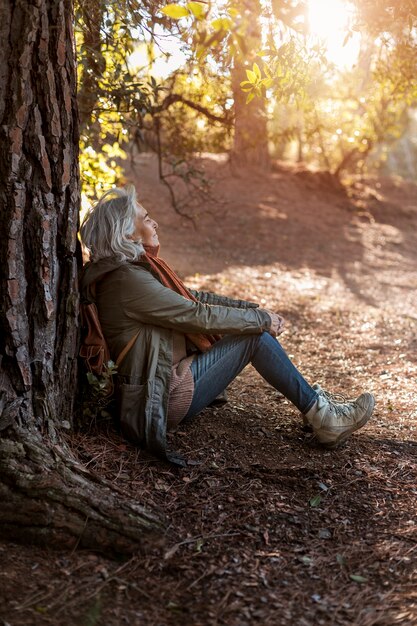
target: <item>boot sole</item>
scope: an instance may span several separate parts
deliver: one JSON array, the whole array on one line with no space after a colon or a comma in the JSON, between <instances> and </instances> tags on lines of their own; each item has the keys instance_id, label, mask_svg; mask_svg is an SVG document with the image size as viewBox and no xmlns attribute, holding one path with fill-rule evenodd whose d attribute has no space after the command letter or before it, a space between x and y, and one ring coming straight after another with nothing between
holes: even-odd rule
<instances>
[{"instance_id":1,"label":"boot sole","mask_svg":"<svg viewBox=\"0 0 417 626\"><path fill-rule=\"evenodd\" d=\"M321 446L327 449L335 449L341 446L351 434L363 427L367 423L371 417L375 406L375 399L376 398L372 397L372 403L367 412L361 420L355 424L355 426L341 434L334 442L323 443L319 442Z\"/></svg>"}]
</instances>

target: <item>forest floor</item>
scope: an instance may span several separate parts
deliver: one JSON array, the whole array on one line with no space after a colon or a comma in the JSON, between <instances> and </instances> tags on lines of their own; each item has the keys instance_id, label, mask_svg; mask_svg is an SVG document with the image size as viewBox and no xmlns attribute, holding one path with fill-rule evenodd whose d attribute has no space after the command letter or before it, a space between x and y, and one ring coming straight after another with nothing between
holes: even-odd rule
<instances>
[{"instance_id":1,"label":"forest floor","mask_svg":"<svg viewBox=\"0 0 417 626\"><path fill-rule=\"evenodd\" d=\"M72 435L71 446L83 463L165 518L167 531L162 545L122 561L79 549L67 553L0 542L0 623L11 626L46 625L91 626L150 625L305 626L328 625L387 626L417 624L417 186L397 179L371 178L353 181L347 192L325 175L277 163L269 174L248 169L236 174L222 160L208 159L204 162L218 202L198 207L195 227L172 210L166 189L158 182L154 159L141 155L126 176L136 182L142 203L159 223L162 254L191 286L254 300L283 314L288 324L280 340L308 380L351 397L365 389L375 394L377 401L374 417L339 450L329 452L317 446L310 433L303 431L298 411L248 367L230 387L228 404L207 410L172 436L171 446L191 461L188 467L180 470L147 460L110 426Z\"/></svg>"}]
</instances>

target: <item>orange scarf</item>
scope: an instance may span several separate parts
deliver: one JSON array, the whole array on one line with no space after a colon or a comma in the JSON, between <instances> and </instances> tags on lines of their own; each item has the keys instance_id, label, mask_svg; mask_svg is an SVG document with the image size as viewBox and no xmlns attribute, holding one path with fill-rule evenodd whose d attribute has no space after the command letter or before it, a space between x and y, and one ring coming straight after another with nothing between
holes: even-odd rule
<instances>
[{"instance_id":1,"label":"orange scarf","mask_svg":"<svg viewBox=\"0 0 417 626\"><path fill-rule=\"evenodd\" d=\"M192 301L197 302L197 298L190 292L181 280L165 261L158 257L159 247L144 246L145 250L145 258L164 286L168 287L177 293ZM185 335L196 347L199 351L204 352L210 349L213 344L222 337L219 335L215 335L198 333L185 333Z\"/></svg>"}]
</instances>

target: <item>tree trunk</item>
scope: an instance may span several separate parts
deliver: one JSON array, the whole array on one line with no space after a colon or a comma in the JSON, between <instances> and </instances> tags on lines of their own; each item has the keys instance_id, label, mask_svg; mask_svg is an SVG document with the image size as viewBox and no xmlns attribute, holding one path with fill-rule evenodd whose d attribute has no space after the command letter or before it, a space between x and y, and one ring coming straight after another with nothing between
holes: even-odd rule
<instances>
[{"instance_id":1,"label":"tree trunk","mask_svg":"<svg viewBox=\"0 0 417 626\"><path fill-rule=\"evenodd\" d=\"M241 43L246 48L235 55L234 64L231 73L235 120L233 149L231 154L232 162L238 166L250 165L259 167L267 171L270 167L270 159L268 147L267 119L264 99L256 96L250 103L246 104L247 93L242 91L240 84L243 80L247 80L246 69L252 69L254 61L261 65L261 60L256 57L256 52L260 50L262 45L260 20L262 10L260 0L238 2L239 11L246 14L246 22L245 41Z\"/></svg>"},{"instance_id":2,"label":"tree trunk","mask_svg":"<svg viewBox=\"0 0 417 626\"><path fill-rule=\"evenodd\" d=\"M252 65L245 66L241 61L235 59L235 66L232 71L232 84L234 103L235 122L234 131L234 142L231 156L233 165L242 166L256 166L268 171L270 164L270 159L268 147L267 121L264 100L260 97L255 97L250 103L246 104L247 93L242 91L240 84L243 80L247 80L246 68L251 69Z\"/></svg>"},{"instance_id":3,"label":"tree trunk","mask_svg":"<svg viewBox=\"0 0 417 626\"><path fill-rule=\"evenodd\" d=\"M57 419L71 421L76 380L76 367L78 316L77 261L79 257L76 235L79 209L78 136L74 55L70 3L57 0L5 0L0 9L1 48L0 53L0 198L1 202L0 251L2 306L0 321L0 382L9 422L17 422L23 426L47 424Z\"/></svg>"},{"instance_id":4,"label":"tree trunk","mask_svg":"<svg viewBox=\"0 0 417 626\"><path fill-rule=\"evenodd\" d=\"M79 9L83 24L83 44L84 56L82 66L82 71L78 93L78 103L81 133L90 125L92 113L97 104L99 81L105 70L106 65L104 56L102 52L102 41L101 32L102 26L104 5L103 0L89 0L89 2L80 2Z\"/></svg>"},{"instance_id":5,"label":"tree trunk","mask_svg":"<svg viewBox=\"0 0 417 626\"><path fill-rule=\"evenodd\" d=\"M61 543L65 535L71 543L76 536L84 545L107 548L113 542L116 549L129 550L156 521L133 504L122 504L110 492L109 487L81 467L68 452L61 454L56 446L60 426L71 427L77 382L78 306L77 274L81 259L77 235L79 201L78 134L75 57L72 24L73 13L71 0L2 0L0 7L0 235L1 296L0 341L0 522L3 532L15 537L58 539Z\"/></svg>"}]
</instances>

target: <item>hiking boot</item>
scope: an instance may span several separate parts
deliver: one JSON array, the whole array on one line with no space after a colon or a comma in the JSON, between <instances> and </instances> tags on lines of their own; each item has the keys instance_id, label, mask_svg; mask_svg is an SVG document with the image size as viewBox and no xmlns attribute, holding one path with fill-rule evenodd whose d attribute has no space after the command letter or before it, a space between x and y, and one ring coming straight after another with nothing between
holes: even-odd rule
<instances>
[{"instance_id":1,"label":"hiking boot","mask_svg":"<svg viewBox=\"0 0 417 626\"><path fill-rule=\"evenodd\" d=\"M329 394L316 385L315 389L318 394L318 400L308 412L305 416L319 442L324 446L330 449L335 448L342 444L351 434L365 425L370 418L374 408L375 402L374 395L367 393L361 394L355 401L340 402L330 399L337 397Z\"/></svg>"},{"instance_id":2,"label":"hiking boot","mask_svg":"<svg viewBox=\"0 0 417 626\"><path fill-rule=\"evenodd\" d=\"M312 386L313 390L320 396L321 395L334 404L342 404L352 402L355 400L353 399L349 399L345 396L341 394L337 393L331 393L321 387L319 383L313 383ZM312 427L306 415L304 414L302 415L303 421L303 427L307 430L312 430Z\"/></svg>"},{"instance_id":3,"label":"hiking boot","mask_svg":"<svg viewBox=\"0 0 417 626\"><path fill-rule=\"evenodd\" d=\"M334 403L340 404L343 403L353 402L355 399L349 399L342 394L335 393L333 394L322 388L319 383L313 383L312 387L318 395L322 395L328 400Z\"/></svg>"}]
</instances>

